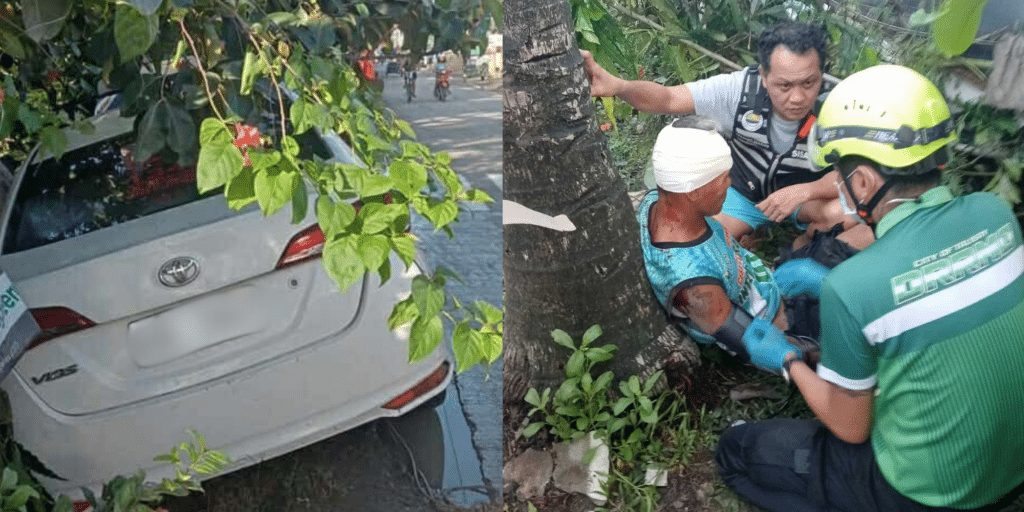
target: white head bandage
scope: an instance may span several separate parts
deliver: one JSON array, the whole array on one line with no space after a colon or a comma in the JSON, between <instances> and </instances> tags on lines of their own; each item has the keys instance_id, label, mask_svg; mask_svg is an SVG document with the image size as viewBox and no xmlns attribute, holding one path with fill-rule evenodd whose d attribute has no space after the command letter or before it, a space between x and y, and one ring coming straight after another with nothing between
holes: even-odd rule
<instances>
[{"instance_id":1,"label":"white head bandage","mask_svg":"<svg viewBox=\"0 0 1024 512\"><path fill-rule=\"evenodd\" d=\"M653 150L653 168L656 184L666 191L678 193L688 193L710 182L723 173L729 171L732 166L730 149L722 136L715 132L701 129L676 127L669 125L660 131Z\"/></svg>"}]
</instances>

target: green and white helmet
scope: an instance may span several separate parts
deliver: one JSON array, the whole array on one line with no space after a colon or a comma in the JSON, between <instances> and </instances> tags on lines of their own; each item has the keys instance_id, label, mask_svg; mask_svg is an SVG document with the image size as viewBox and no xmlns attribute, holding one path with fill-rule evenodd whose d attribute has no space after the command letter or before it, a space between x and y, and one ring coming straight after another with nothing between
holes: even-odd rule
<instances>
[{"instance_id":1,"label":"green and white helmet","mask_svg":"<svg viewBox=\"0 0 1024 512\"><path fill-rule=\"evenodd\" d=\"M834 164L843 156L858 155L871 159L885 168L879 170L888 174L922 174L942 166L946 159L945 146L956 139L948 105L938 89L927 78L908 68L895 65L878 65L853 74L836 85L822 105L816 122L808 138L810 157L813 163L822 168Z\"/></svg>"}]
</instances>

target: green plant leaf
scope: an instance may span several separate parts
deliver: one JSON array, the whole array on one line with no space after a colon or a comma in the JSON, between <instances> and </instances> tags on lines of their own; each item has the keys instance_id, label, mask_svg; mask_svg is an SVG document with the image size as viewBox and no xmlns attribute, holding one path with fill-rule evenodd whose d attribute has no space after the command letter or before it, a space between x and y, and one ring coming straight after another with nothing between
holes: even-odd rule
<instances>
[{"instance_id":1,"label":"green plant leaf","mask_svg":"<svg viewBox=\"0 0 1024 512\"><path fill-rule=\"evenodd\" d=\"M21 485L4 501L4 510L23 510L30 498L39 498L39 494L28 485Z\"/></svg>"},{"instance_id":2,"label":"green plant leaf","mask_svg":"<svg viewBox=\"0 0 1024 512\"><path fill-rule=\"evenodd\" d=\"M325 246L322 259L322 263L325 269L338 286L340 290L344 291L357 282L363 277L365 270L358 257L353 236L347 236L328 241Z\"/></svg>"},{"instance_id":3,"label":"green plant leaf","mask_svg":"<svg viewBox=\"0 0 1024 512\"><path fill-rule=\"evenodd\" d=\"M307 217L308 209L308 193L305 181L299 176L294 186L291 199L292 205L292 224L297 224Z\"/></svg>"},{"instance_id":4,"label":"green plant leaf","mask_svg":"<svg viewBox=\"0 0 1024 512\"><path fill-rule=\"evenodd\" d=\"M51 512L73 512L74 508L73 504L71 500L67 495L61 494L57 498L53 508Z\"/></svg>"},{"instance_id":5,"label":"green plant leaf","mask_svg":"<svg viewBox=\"0 0 1024 512\"><path fill-rule=\"evenodd\" d=\"M225 184L239 174L242 170L243 160L241 153L238 148L229 143L225 144L212 142L203 146L200 150L197 166L197 183L200 193L204 193Z\"/></svg>"},{"instance_id":6,"label":"green plant leaf","mask_svg":"<svg viewBox=\"0 0 1024 512\"><path fill-rule=\"evenodd\" d=\"M391 243L395 251L406 265L408 268L413 262L416 255L415 237L410 233L402 233L391 238Z\"/></svg>"},{"instance_id":7,"label":"green plant leaf","mask_svg":"<svg viewBox=\"0 0 1024 512\"><path fill-rule=\"evenodd\" d=\"M445 297L443 287L433 282L424 275L418 275L413 279L412 286L412 297L416 305L421 316L429 317L433 317L440 313L444 305Z\"/></svg>"},{"instance_id":8,"label":"green plant leaf","mask_svg":"<svg viewBox=\"0 0 1024 512\"><path fill-rule=\"evenodd\" d=\"M948 57L960 55L972 44L979 28L983 11L987 0L946 0L940 10L944 13L932 23L932 32L937 47Z\"/></svg>"},{"instance_id":9,"label":"green plant leaf","mask_svg":"<svg viewBox=\"0 0 1024 512\"><path fill-rule=\"evenodd\" d=\"M579 397L580 393L578 386L579 378L569 378L561 383L554 396L554 404L562 404L567 403L571 400Z\"/></svg>"},{"instance_id":10,"label":"green plant leaf","mask_svg":"<svg viewBox=\"0 0 1024 512\"><path fill-rule=\"evenodd\" d=\"M638 376L635 375L630 377L628 381L628 386L632 396L641 395L641 390Z\"/></svg>"},{"instance_id":11,"label":"green plant leaf","mask_svg":"<svg viewBox=\"0 0 1024 512\"><path fill-rule=\"evenodd\" d=\"M613 372L609 371L606 371L596 379L594 388L595 387L596 390L600 390L609 388L614 376Z\"/></svg>"},{"instance_id":12,"label":"green plant leaf","mask_svg":"<svg viewBox=\"0 0 1024 512\"><path fill-rule=\"evenodd\" d=\"M933 12L927 12L924 8L920 8L911 15L908 20L908 26L921 26L929 24L940 18L945 14L941 9Z\"/></svg>"},{"instance_id":13,"label":"green plant leaf","mask_svg":"<svg viewBox=\"0 0 1024 512\"><path fill-rule=\"evenodd\" d=\"M661 369L650 376L646 381L643 387L643 394L645 395L649 394L651 390L664 373Z\"/></svg>"},{"instance_id":14,"label":"green plant leaf","mask_svg":"<svg viewBox=\"0 0 1024 512\"><path fill-rule=\"evenodd\" d=\"M619 398L613 406L612 411L615 416L619 415L633 403L632 399L625 397L621 397L623 398Z\"/></svg>"},{"instance_id":15,"label":"green plant leaf","mask_svg":"<svg viewBox=\"0 0 1024 512\"><path fill-rule=\"evenodd\" d=\"M72 2L68 0L21 0L22 18L25 28L25 33L33 40L38 43L51 39L59 33L72 6Z\"/></svg>"},{"instance_id":16,"label":"green plant leaf","mask_svg":"<svg viewBox=\"0 0 1024 512\"><path fill-rule=\"evenodd\" d=\"M367 269L377 269L386 261L391 248L389 238L383 235L367 235L363 234L358 237L357 251L361 260Z\"/></svg>"},{"instance_id":17,"label":"green plant leaf","mask_svg":"<svg viewBox=\"0 0 1024 512\"><path fill-rule=\"evenodd\" d=\"M62 129L53 125L46 125L40 132L40 142L47 151L58 159L65 151L68 143L66 135Z\"/></svg>"},{"instance_id":18,"label":"green plant leaf","mask_svg":"<svg viewBox=\"0 0 1024 512\"><path fill-rule=\"evenodd\" d=\"M134 158L138 161L145 161L165 147L167 140L165 129L168 119L167 101L160 98L142 117L138 126Z\"/></svg>"},{"instance_id":19,"label":"green plant leaf","mask_svg":"<svg viewBox=\"0 0 1024 512\"><path fill-rule=\"evenodd\" d=\"M535 388L531 387L527 393L524 399L527 403L534 406L538 408L543 408L544 406L541 402L540 395Z\"/></svg>"},{"instance_id":20,"label":"green plant leaf","mask_svg":"<svg viewBox=\"0 0 1024 512\"><path fill-rule=\"evenodd\" d=\"M603 332L599 324L595 324L590 327L583 335L581 346L582 349L588 346L596 339L601 336Z\"/></svg>"},{"instance_id":21,"label":"green plant leaf","mask_svg":"<svg viewBox=\"0 0 1024 512\"><path fill-rule=\"evenodd\" d=\"M356 217L356 212L353 206L345 202L334 203L327 195L322 195L318 197L316 204L316 214L318 222L327 239L332 239L343 232L352 222Z\"/></svg>"},{"instance_id":22,"label":"green plant leaf","mask_svg":"<svg viewBox=\"0 0 1024 512\"><path fill-rule=\"evenodd\" d=\"M551 333L554 342L560 345L575 351L576 348L570 336L564 331L560 329L554 329Z\"/></svg>"},{"instance_id":23,"label":"green plant leaf","mask_svg":"<svg viewBox=\"0 0 1024 512\"><path fill-rule=\"evenodd\" d=\"M240 90L240 94L245 95L251 94L253 86L258 78L266 72L266 67L260 57L252 51L248 51L245 55L243 62Z\"/></svg>"},{"instance_id":24,"label":"green plant leaf","mask_svg":"<svg viewBox=\"0 0 1024 512\"><path fill-rule=\"evenodd\" d=\"M221 144L232 144L233 138L224 123L215 118L205 118L201 124L200 129L200 144L204 146L212 143Z\"/></svg>"},{"instance_id":25,"label":"green plant leaf","mask_svg":"<svg viewBox=\"0 0 1024 512\"><path fill-rule=\"evenodd\" d=\"M469 320L463 320L457 325L453 331L452 345L457 364L457 372L461 373L481 361L482 357L478 348L478 342L474 338L479 338L479 333L473 332L469 325Z\"/></svg>"},{"instance_id":26,"label":"green plant leaf","mask_svg":"<svg viewBox=\"0 0 1024 512\"><path fill-rule=\"evenodd\" d=\"M239 210L249 204L256 200L254 183L255 177L251 168L243 168L237 175L228 182L225 191L225 196L228 206L235 210Z\"/></svg>"},{"instance_id":27,"label":"green plant leaf","mask_svg":"<svg viewBox=\"0 0 1024 512\"><path fill-rule=\"evenodd\" d=\"M620 392L626 397L632 397L635 395L630 388L627 381L620 381L619 386Z\"/></svg>"},{"instance_id":28,"label":"green plant leaf","mask_svg":"<svg viewBox=\"0 0 1024 512\"><path fill-rule=\"evenodd\" d=\"M588 373L583 373L580 380L581 387L583 391L589 395L592 394L593 388L593 380L592 376Z\"/></svg>"},{"instance_id":29,"label":"green plant leaf","mask_svg":"<svg viewBox=\"0 0 1024 512\"><path fill-rule=\"evenodd\" d=\"M443 325L441 320L438 316L427 317L421 316L413 322L410 332L409 347L409 363L421 360L433 352L435 348L439 345L443 335Z\"/></svg>"},{"instance_id":30,"label":"green plant leaf","mask_svg":"<svg viewBox=\"0 0 1024 512\"><path fill-rule=\"evenodd\" d=\"M586 360L583 353L579 351L574 351L565 366L565 372L567 376L571 378L578 377L583 374L584 366Z\"/></svg>"},{"instance_id":31,"label":"green plant leaf","mask_svg":"<svg viewBox=\"0 0 1024 512\"><path fill-rule=\"evenodd\" d=\"M406 206L402 204L389 204L371 203L364 206L357 216L362 219L363 226L362 231L365 234L373 234L385 231L392 227L399 218L408 215L408 210Z\"/></svg>"},{"instance_id":32,"label":"green plant leaf","mask_svg":"<svg viewBox=\"0 0 1024 512\"><path fill-rule=\"evenodd\" d=\"M123 63L145 53L155 41L159 28L159 19L155 16L146 16L132 5L123 3L117 5L115 14L114 31L115 40Z\"/></svg>"},{"instance_id":33,"label":"green plant leaf","mask_svg":"<svg viewBox=\"0 0 1024 512\"><path fill-rule=\"evenodd\" d=\"M417 307L410 296L394 305L387 321L389 330L394 330L400 326L405 325L413 321L420 315Z\"/></svg>"},{"instance_id":34,"label":"green plant leaf","mask_svg":"<svg viewBox=\"0 0 1024 512\"><path fill-rule=\"evenodd\" d=\"M9 467L5 467L2 472L2 479L0 479L0 492L6 494L12 491L17 486L18 478L17 472Z\"/></svg>"},{"instance_id":35,"label":"green plant leaf","mask_svg":"<svg viewBox=\"0 0 1024 512\"><path fill-rule=\"evenodd\" d=\"M524 429L523 434L524 437L529 438L536 434L545 424L542 422L535 422L531 423ZM535 511L537 509L530 507Z\"/></svg>"},{"instance_id":36,"label":"green plant leaf","mask_svg":"<svg viewBox=\"0 0 1024 512\"><path fill-rule=\"evenodd\" d=\"M587 358L593 362L601 362L609 360L613 358L613 355L607 351L601 348L594 348L588 349L585 353Z\"/></svg>"},{"instance_id":37,"label":"green plant leaf","mask_svg":"<svg viewBox=\"0 0 1024 512\"><path fill-rule=\"evenodd\" d=\"M255 196L264 215L268 216L278 211L291 201L294 190L301 178L295 173L282 171L274 169L260 170L255 177L254 184Z\"/></svg>"},{"instance_id":38,"label":"green plant leaf","mask_svg":"<svg viewBox=\"0 0 1024 512\"><path fill-rule=\"evenodd\" d=\"M392 163L389 169L389 174L394 179L395 188L407 197L411 197L417 194L422 187L426 185L428 177L426 170L423 166L416 162L404 161L397 161Z\"/></svg>"}]
</instances>

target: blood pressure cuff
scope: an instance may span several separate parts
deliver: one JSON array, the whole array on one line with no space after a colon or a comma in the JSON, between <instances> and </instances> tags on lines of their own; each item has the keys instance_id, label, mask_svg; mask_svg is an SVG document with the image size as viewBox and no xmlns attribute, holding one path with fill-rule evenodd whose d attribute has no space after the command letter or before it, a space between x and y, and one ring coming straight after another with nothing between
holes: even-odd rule
<instances>
[{"instance_id":1,"label":"blood pressure cuff","mask_svg":"<svg viewBox=\"0 0 1024 512\"><path fill-rule=\"evenodd\" d=\"M743 341L743 337L754 318L742 307L734 302L732 302L732 307L726 320L723 324L713 335L714 338L723 349L741 359L742 363L750 362L750 356Z\"/></svg>"}]
</instances>

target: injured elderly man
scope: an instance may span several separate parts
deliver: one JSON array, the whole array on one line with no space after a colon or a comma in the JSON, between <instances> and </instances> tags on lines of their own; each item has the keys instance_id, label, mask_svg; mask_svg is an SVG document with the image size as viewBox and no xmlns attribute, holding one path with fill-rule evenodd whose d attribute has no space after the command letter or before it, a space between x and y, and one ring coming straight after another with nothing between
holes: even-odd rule
<instances>
[{"instance_id":1,"label":"injured elderly man","mask_svg":"<svg viewBox=\"0 0 1024 512\"><path fill-rule=\"evenodd\" d=\"M738 244L712 216L720 211L730 185L731 155L727 143L714 129L714 121L688 116L676 120L660 132L653 149L653 166L657 188L647 193L640 202L637 213L647 274L655 295L670 316L683 326L694 341L704 344L716 343L729 352L765 371L786 376L783 367L784 358L791 350L800 353L809 364L817 363L818 345L813 339L805 337L787 337L784 333L789 327L782 295L809 295L815 298L828 268L806 258L790 260L773 275L758 257Z\"/></svg>"}]
</instances>

